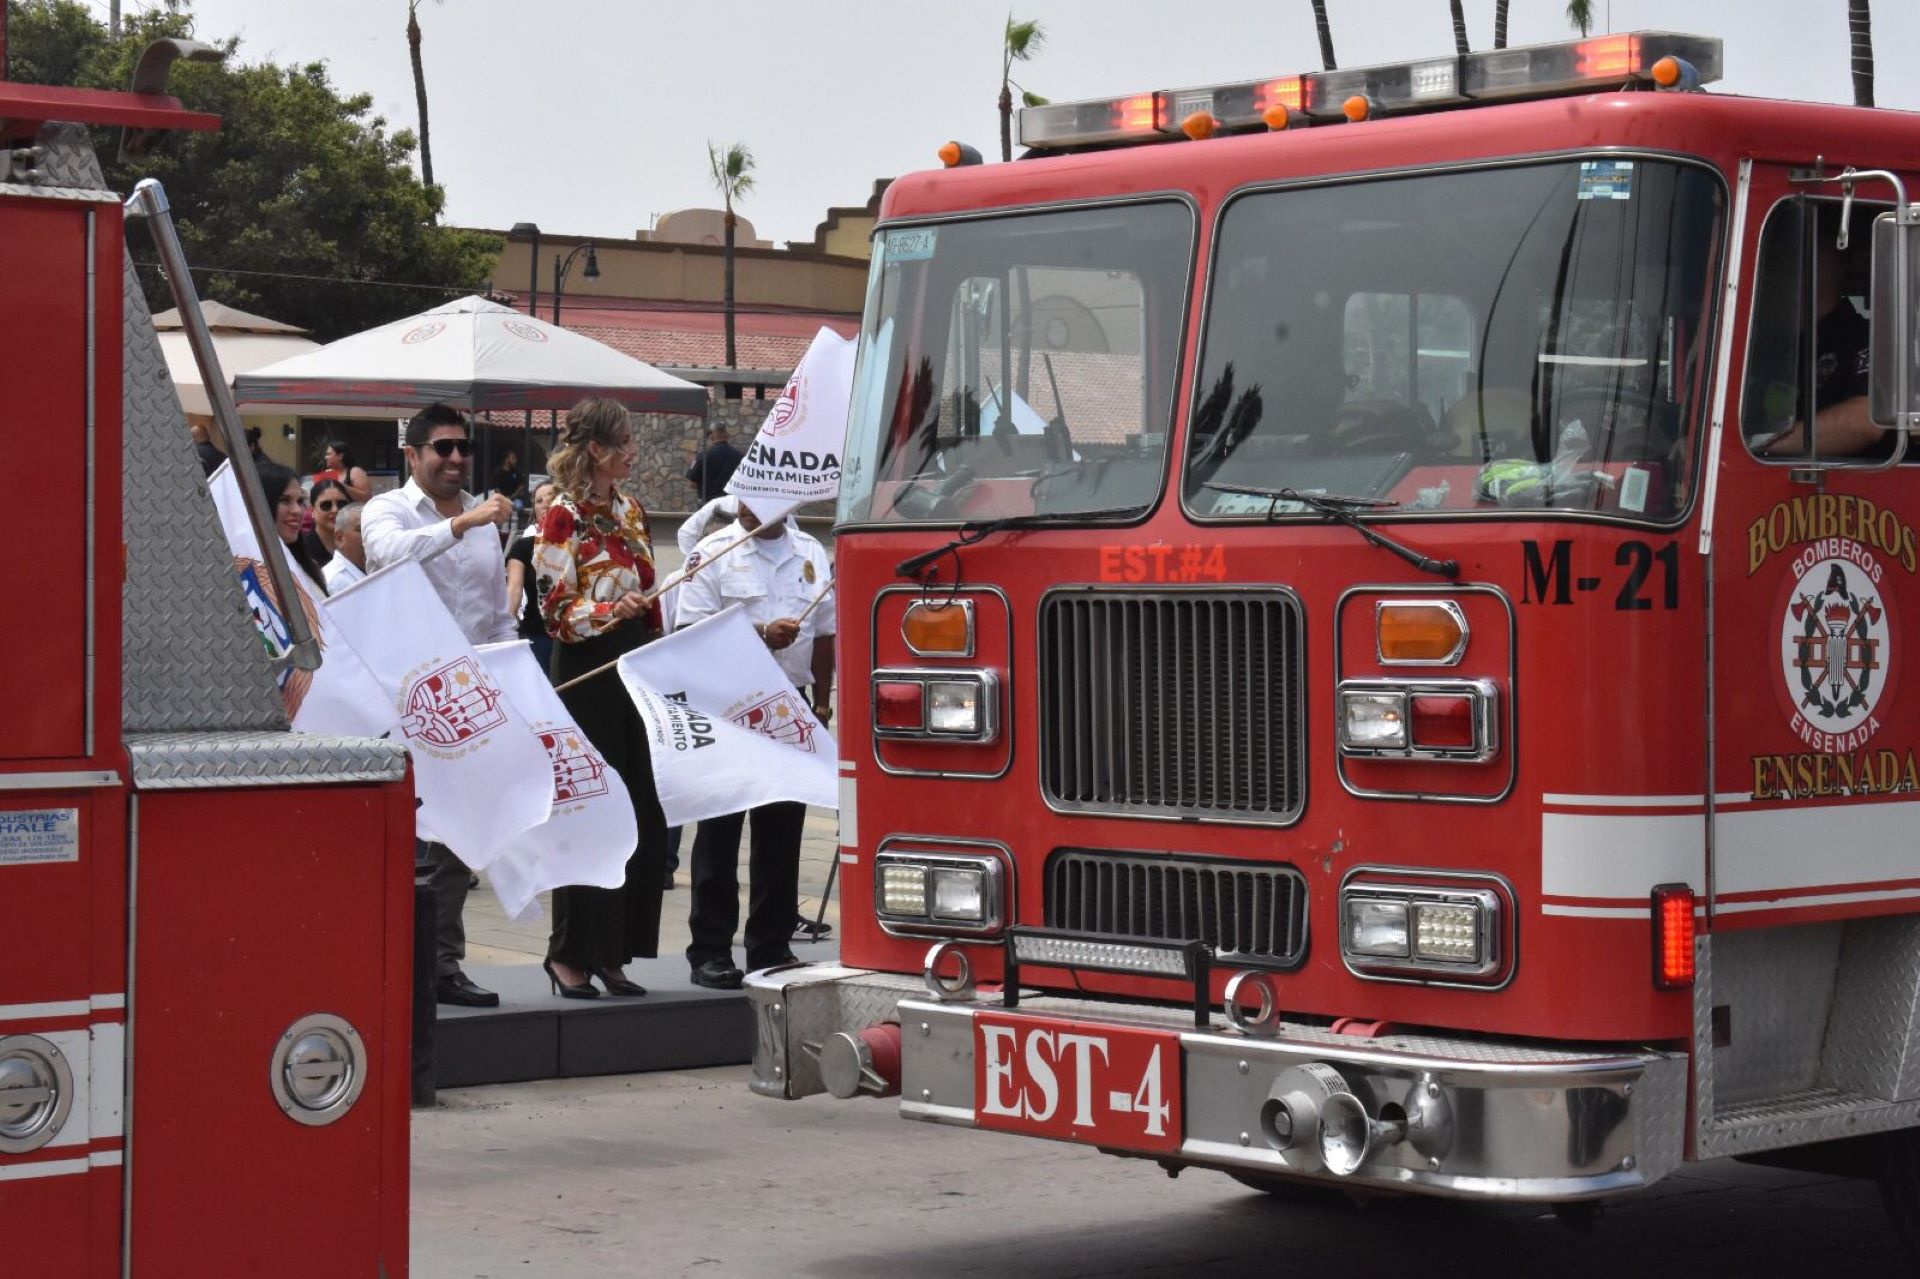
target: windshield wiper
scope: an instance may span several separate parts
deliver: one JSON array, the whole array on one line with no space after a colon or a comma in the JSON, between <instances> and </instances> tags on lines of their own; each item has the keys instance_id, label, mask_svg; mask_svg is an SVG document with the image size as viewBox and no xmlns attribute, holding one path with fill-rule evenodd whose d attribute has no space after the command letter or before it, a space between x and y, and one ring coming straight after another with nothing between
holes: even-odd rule
<instances>
[{"instance_id":1,"label":"windshield wiper","mask_svg":"<svg viewBox=\"0 0 1920 1279\"><path fill-rule=\"evenodd\" d=\"M966 547L974 545L995 533L1012 529L1043 526L1067 520L1093 519L1127 514L1140 508L1137 504L1115 508L1062 512L1033 512L962 524L957 536L940 546L902 561L896 565L896 575L916 579L937 560Z\"/></svg>"},{"instance_id":2,"label":"windshield wiper","mask_svg":"<svg viewBox=\"0 0 1920 1279\"><path fill-rule=\"evenodd\" d=\"M1269 521L1274 517L1279 502L1285 501L1299 504L1354 529L1368 542L1397 556L1421 571L1452 579L1459 576L1459 565L1456 559L1434 559L1388 537L1368 525L1356 512L1392 508L1400 505L1397 501L1348 495L1306 493L1290 487L1270 488L1208 481L1203 486L1212 490L1269 498L1272 502L1267 514Z\"/></svg>"}]
</instances>

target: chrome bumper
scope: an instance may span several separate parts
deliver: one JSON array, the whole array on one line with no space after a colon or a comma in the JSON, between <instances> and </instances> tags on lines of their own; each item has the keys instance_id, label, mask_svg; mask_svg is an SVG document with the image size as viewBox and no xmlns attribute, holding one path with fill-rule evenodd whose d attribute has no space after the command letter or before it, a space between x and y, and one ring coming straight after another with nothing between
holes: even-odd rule
<instances>
[{"instance_id":1,"label":"chrome bumper","mask_svg":"<svg viewBox=\"0 0 1920 1279\"><path fill-rule=\"evenodd\" d=\"M1169 1162L1465 1198L1552 1201L1599 1197L1642 1189L1675 1169L1683 1157L1687 1067L1684 1054L1547 1048L1461 1036L1388 1034L1374 1040L1335 1034L1322 1027L1281 1022L1269 1036L1246 1033L1219 1020L1198 1031L1188 1010L1026 995L1016 1009L1004 1009L997 998L936 999L918 978L831 966L802 965L753 973L746 981L757 1032L751 1089L764 1096L789 1100L827 1091L819 1054L830 1037L890 1022L900 1024L900 1111L908 1119L975 1127L974 1015L1055 1018L1179 1032L1184 1086L1184 1132L1177 1154L1152 1156ZM1322 1161L1317 1138L1318 1112L1295 1091L1325 1079L1352 1093L1339 1108L1383 1123L1351 1174L1337 1177ZM1274 1099L1296 1099L1291 1142L1272 1120Z\"/></svg>"}]
</instances>

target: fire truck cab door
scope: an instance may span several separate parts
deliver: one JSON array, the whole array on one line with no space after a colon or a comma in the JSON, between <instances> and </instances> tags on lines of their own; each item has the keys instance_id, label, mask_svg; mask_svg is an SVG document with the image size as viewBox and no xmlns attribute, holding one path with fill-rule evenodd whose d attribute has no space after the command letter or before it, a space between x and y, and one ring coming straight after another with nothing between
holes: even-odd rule
<instances>
[{"instance_id":1,"label":"fire truck cab door","mask_svg":"<svg viewBox=\"0 0 1920 1279\"><path fill-rule=\"evenodd\" d=\"M1920 893L1914 833L1920 820L1920 680L1908 667L1920 653L1910 628L1920 624L1920 471L1910 464L1872 470L1871 462L1888 457L1895 437L1872 428L1865 411L1869 370L1867 305L1872 218L1882 210L1862 187L1840 248L1842 209L1836 187L1793 183L1785 166L1754 166L1740 319L1728 402L1714 533L1714 784L1711 899L1715 931L1911 910ZM1810 468L1804 425L1812 420L1816 453L1836 466Z\"/></svg>"}]
</instances>

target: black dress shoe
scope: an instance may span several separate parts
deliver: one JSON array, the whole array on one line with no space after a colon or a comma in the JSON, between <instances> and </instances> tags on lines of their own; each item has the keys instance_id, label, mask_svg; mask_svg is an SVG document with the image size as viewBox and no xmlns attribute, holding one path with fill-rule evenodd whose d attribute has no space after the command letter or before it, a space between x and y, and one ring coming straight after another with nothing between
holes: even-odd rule
<instances>
[{"instance_id":1,"label":"black dress shoe","mask_svg":"<svg viewBox=\"0 0 1920 1279\"><path fill-rule=\"evenodd\" d=\"M641 997L648 993L644 986L623 977L610 977L607 970L594 970L591 975L603 985L608 995L626 997Z\"/></svg>"},{"instance_id":2,"label":"black dress shoe","mask_svg":"<svg viewBox=\"0 0 1920 1279\"><path fill-rule=\"evenodd\" d=\"M470 1007L497 1007L501 1001L498 994L478 986L464 972L457 972L438 977L435 984L436 1003Z\"/></svg>"},{"instance_id":3,"label":"black dress shoe","mask_svg":"<svg viewBox=\"0 0 1920 1279\"><path fill-rule=\"evenodd\" d=\"M822 920L818 922L799 915L796 921L794 936L796 940L820 941L832 933L832 925Z\"/></svg>"},{"instance_id":4,"label":"black dress shoe","mask_svg":"<svg viewBox=\"0 0 1920 1279\"><path fill-rule=\"evenodd\" d=\"M553 993L563 998L576 999L594 999L599 997L600 992L594 987L591 976L577 985L568 984L559 980L550 957L543 960L542 966L550 980L550 986Z\"/></svg>"},{"instance_id":5,"label":"black dress shoe","mask_svg":"<svg viewBox=\"0 0 1920 1279\"><path fill-rule=\"evenodd\" d=\"M709 960L693 968L691 974L693 984L711 989L736 990L742 987L744 974L728 960Z\"/></svg>"}]
</instances>

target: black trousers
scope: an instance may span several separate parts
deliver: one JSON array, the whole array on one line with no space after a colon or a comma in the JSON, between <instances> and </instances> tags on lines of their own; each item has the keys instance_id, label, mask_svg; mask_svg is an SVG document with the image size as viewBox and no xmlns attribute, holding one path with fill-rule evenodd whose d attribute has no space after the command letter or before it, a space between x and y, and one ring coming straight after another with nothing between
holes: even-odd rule
<instances>
[{"instance_id":1,"label":"black trousers","mask_svg":"<svg viewBox=\"0 0 1920 1279\"><path fill-rule=\"evenodd\" d=\"M692 851L692 895L688 960L694 968L710 960L730 959L734 935L739 921L738 855L743 821L751 816L749 909L744 940L748 970L766 967L789 955L798 913L798 864L806 807L798 802L779 802L699 822Z\"/></svg>"},{"instance_id":2,"label":"black trousers","mask_svg":"<svg viewBox=\"0 0 1920 1279\"><path fill-rule=\"evenodd\" d=\"M435 977L446 977L459 973L465 957L465 938L463 912L471 881L471 869L444 844L416 840L416 864L431 867L430 884L435 903Z\"/></svg>"},{"instance_id":3,"label":"black trousers","mask_svg":"<svg viewBox=\"0 0 1920 1279\"><path fill-rule=\"evenodd\" d=\"M633 959L656 957L668 830L656 794L644 724L615 672L607 671L560 695L579 728L625 782L634 808L639 838L627 861L624 885L613 890L581 885L553 890L549 958L583 969L621 967ZM635 622L590 640L555 644L550 672L556 685L594 669L651 638Z\"/></svg>"}]
</instances>

